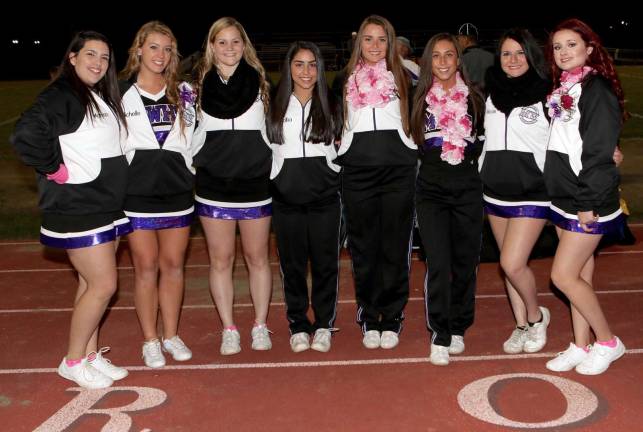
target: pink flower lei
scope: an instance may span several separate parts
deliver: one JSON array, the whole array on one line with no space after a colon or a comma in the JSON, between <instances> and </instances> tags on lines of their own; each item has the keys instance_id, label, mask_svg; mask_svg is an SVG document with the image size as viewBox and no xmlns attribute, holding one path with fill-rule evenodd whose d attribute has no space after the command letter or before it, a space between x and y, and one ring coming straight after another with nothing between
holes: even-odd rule
<instances>
[{"instance_id":1,"label":"pink flower lei","mask_svg":"<svg viewBox=\"0 0 643 432\"><path fill-rule=\"evenodd\" d=\"M459 72L456 72L456 85L447 91L444 90L441 84L435 81L426 96L427 112L435 117L437 127L441 129L440 133L443 139L441 159L455 166L464 160L464 152L468 142L463 138L471 136L472 123L468 111L468 101L469 89L462 79Z\"/></svg>"},{"instance_id":2,"label":"pink flower lei","mask_svg":"<svg viewBox=\"0 0 643 432\"><path fill-rule=\"evenodd\" d=\"M595 70L588 66L582 66L569 71L562 71L560 82L560 87L554 90L552 94L548 96L547 101L548 111L549 115L552 119L557 118L561 118L565 121L570 120L575 111L575 100L569 93L570 89L577 83L581 81L586 76ZM563 112L565 115L563 118Z\"/></svg>"},{"instance_id":3,"label":"pink flower lei","mask_svg":"<svg viewBox=\"0 0 643 432\"><path fill-rule=\"evenodd\" d=\"M347 95L347 99L353 109L357 109L369 106L380 108L385 106L396 97L396 88L393 73L386 68L386 60L382 59L374 66L360 60L355 69L348 79Z\"/></svg>"}]
</instances>

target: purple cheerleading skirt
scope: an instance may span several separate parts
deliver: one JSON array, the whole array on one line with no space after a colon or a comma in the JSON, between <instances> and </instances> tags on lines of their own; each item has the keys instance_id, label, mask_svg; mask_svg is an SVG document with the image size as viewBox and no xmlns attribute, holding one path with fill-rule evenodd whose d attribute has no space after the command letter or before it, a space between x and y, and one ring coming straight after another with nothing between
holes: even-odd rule
<instances>
[{"instance_id":1,"label":"purple cheerleading skirt","mask_svg":"<svg viewBox=\"0 0 643 432\"><path fill-rule=\"evenodd\" d=\"M128 234L134 230L128 218L123 218L114 221L113 223L82 232L68 232L62 233L51 231L41 227L40 236L40 241L43 245L54 248L69 249L73 249L89 247L113 241L117 238Z\"/></svg>"},{"instance_id":2,"label":"purple cheerleading skirt","mask_svg":"<svg viewBox=\"0 0 643 432\"><path fill-rule=\"evenodd\" d=\"M504 201L489 197L484 194L484 209L487 214L505 218L527 218L548 219L550 216L550 202L542 201L526 201L514 202Z\"/></svg>"},{"instance_id":3,"label":"purple cheerleading skirt","mask_svg":"<svg viewBox=\"0 0 643 432\"><path fill-rule=\"evenodd\" d=\"M622 232L625 221L625 217L620 209L609 215L599 217L598 221L587 225L594 230L590 233L583 230L578 221L577 215L572 215L552 205L550 215L550 221L561 229L568 231L586 234L607 235L617 234Z\"/></svg>"},{"instance_id":4,"label":"purple cheerleading skirt","mask_svg":"<svg viewBox=\"0 0 643 432\"><path fill-rule=\"evenodd\" d=\"M153 213L125 212L131 222L132 226L134 230L158 230L176 228L182 228L188 226L190 226L194 218L194 205L188 209L176 212L160 213Z\"/></svg>"},{"instance_id":5,"label":"purple cheerleading skirt","mask_svg":"<svg viewBox=\"0 0 643 432\"><path fill-rule=\"evenodd\" d=\"M232 203L212 201L196 196L196 211L199 216L216 219L231 220L251 220L272 216L272 199L268 199L263 201L251 203Z\"/></svg>"}]
</instances>

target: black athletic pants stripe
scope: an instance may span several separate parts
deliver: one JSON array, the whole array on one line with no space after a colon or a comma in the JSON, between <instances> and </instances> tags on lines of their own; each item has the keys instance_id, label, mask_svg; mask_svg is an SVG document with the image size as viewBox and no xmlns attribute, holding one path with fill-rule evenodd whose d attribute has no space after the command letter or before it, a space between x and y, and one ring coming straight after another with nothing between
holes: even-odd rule
<instances>
[{"instance_id":1,"label":"black athletic pants stripe","mask_svg":"<svg viewBox=\"0 0 643 432\"><path fill-rule=\"evenodd\" d=\"M416 172L416 166L386 166L384 167L344 167L342 178L343 200L347 224L348 242L352 258L358 310L357 321L363 332L370 330L401 332L403 311L409 297L409 275L410 241L412 231L414 204L414 191Z\"/></svg>"},{"instance_id":2,"label":"black athletic pants stripe","mask_svg":"<svg viewBox=\"0 0 643 432\"><path fill-rule=\"evenodd\" d=\"M276 236L289 324L291 334L302 332L311 333L319 328L333 328L336 315L338 284L339 256L340 200L338 195L321 203L309 205L290 205L273 199L273 226ZM315 320L312 325L307 315L309 304L309 293L307 281L307 271L309 259L311 268L312 288L310 297Z\"/></svg>"},{"instance_id":3,"label":"black athletic pants stripe","mask_svg":"<svg viewBox=\"0 0 643 432\"><path fill-rule=\"evenodd\" d=\"M428 328L433 332L431 342L437 345L450 346L452 335L463 335L467 328L471 326L474 319L476 276L481 244L481 235L483 223L483 209L482 188L477 171L467 176L448 179L444 177L429 181L419 178L417 187L416 208L420 234L426 255L427 263L427 275L425 279L425 302Z\"/></svg>"}]
</instances>

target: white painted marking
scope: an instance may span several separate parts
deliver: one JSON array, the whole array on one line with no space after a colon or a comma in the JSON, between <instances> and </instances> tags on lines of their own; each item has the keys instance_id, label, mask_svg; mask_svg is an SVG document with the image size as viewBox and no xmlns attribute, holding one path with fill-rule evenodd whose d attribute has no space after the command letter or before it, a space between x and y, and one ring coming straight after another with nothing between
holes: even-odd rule
<instances>
[{"instance_id":1,"label":"white painted marking","mask_svg":"<svg viewBox=\"0 0 643 432\"><path fill-rule=\"evenodd\" d=\"M279 362L257 363L245 363L186 365L167 365L163 367L163 371L172 370L216 370L239 369L263 369L286 368L317 367L352 366L377 365L404 364L429 363L429 357L412 357L410 358L370 359L356 360L317 361L303 362ZM558 353L546 352L548 353L487 355L469 356L450 356L450 362L472 362L550 358L555 357ZM19 374L57 373L57 368L36 368L32 369L0 369L0 375ZM154 369L143 366L125 366L126 370L159 373L159 369ZM643 348L639 349L627 349L625 354L643 354Z\"/></svg>"},{"instance_id":2,"label":"white painted marking","mask_svg":"<svg viewBox=\"0 0 643 432\"><path fill-rule=\"evenodd\" d=\"M138 411L151 408L162 404L167 398L167 394L160 389L148 387L113 387L104 389L90 390L79 387L66 389L70 391L79 391L78 395L38 427L33 432L61 432L65 430L83 415L99 414L109 416L109 421L102 427L101 432L117 432L130 431L132 424L132 419L126 412ZM135 401L124 406L102 409L91 409L95 404L106 395L113 392L126 392L124 391L134 392L138 395Z\"/></svg>"},{"instance_id":3,"label":"white painted marking","mask_svg":"<svg viewBox=\"0 0 643 432\"><path fill-rule=\"evenodd\" d=\"M71 312L74 308L33 308L31 309L0 309L0 314L29 313L64 312ZM634 294L643 293L643 289L635 289L631 290L613 290L595 291L597 295L620 294ZM206 304L183 305L181 309L215 309L214 304ZM498 298L502 299L506 298L506 294L481 294L474 297L477 299L494 299ZM135 310L135 306L114 306L107 309L114 311L126 311ZM233 305L234 308L248 308L255 306L251 303L238 303ZM338 300L338 304L355 304L355 300L351 299L346 299L342 300ZM408 302L424 301L424 297L410 297ZM285 306L285 302L271 302L269 306ZM550 292L545 293L538 293L539 297L546 297L555 296Z\"/></svg>"},{"instance_id":4,"label":"white painted marking","mask_svg":"<svg viewBox=\"0 0 643 432\"><path fill-rule=\"evenodd\" d=\"M525 373L518 373L514 374L495 375L472 382L463 388L458 395L458 402L461 408L468 414L480 420L496 425L513 428L538 429L560 427L582 421L594 413L598 407L598 398L591 390L579 383L565 378L543 374ZM511 420L499 414L491 403L489 393L491 386L501 381L517 379L518 378L526 378L542 380L553 384L564 396L567 402L566 411L561 417L550 421L530 423Z\"/></svg>"}]
</instances>

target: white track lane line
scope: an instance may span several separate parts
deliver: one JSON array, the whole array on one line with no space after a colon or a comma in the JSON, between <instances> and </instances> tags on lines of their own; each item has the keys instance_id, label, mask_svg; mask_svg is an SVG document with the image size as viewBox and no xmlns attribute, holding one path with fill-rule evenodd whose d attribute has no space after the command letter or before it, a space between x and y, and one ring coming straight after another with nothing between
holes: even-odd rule
<instances>
[{"instance_id":1,"label":"white track lane line","mask_svg":"<svg viewBox=\"0 0 643 432\"><path fill-rule=\"evenodd\" d=\"M371 359L357 360L316 361L304 362L288 362L254 363L209 364L193 365L165 365L162 370L214 370L237 369L264 369L287 368L320 367L355 366L402 364L430 363L428 357L411 357L406 358ZM451 356L450 362L472 362L547 358L554 357L558 353L549 352L545 353L507 355ZM57 368L35 368L31 369L0 369L0 375L44 373L57 373ZM158 373L160 369L154 369L143 366L124 366L128 371L147 371ZM643 353L643 348L626 350L626 354L634 355Z\"/></svg>"},{"instance_id":2,"label":"white track lane line","mask_svg":"<svg viewBox=\"0 0 643 432\"><path fill-rule=\"evenodd\" d=\"M60 312L71 312L74 308L34 308L32 309L0 309L0 314L27 313ZM620 294L632 294L643 293L643 288L636 290L612 290L596 291L597 295ZM181 309L215 309L214 304L198 304L196 305L183 305ZM506 294L483 294L475 295L476 299L485 299L506 298ZM135 310L135 306L116 306L107 308L108 310L119 311ZM240 303L232 305L235 308L248 308L253 307L253 303ZM338 300L338 304L355 304L355 300ZM271 307L285 306L285 302L270 302ZM410 297L408 301L424 301L424 297ZM554 296L554 293L538 293L538 297Z\"/></svg>"}]
</instances>

